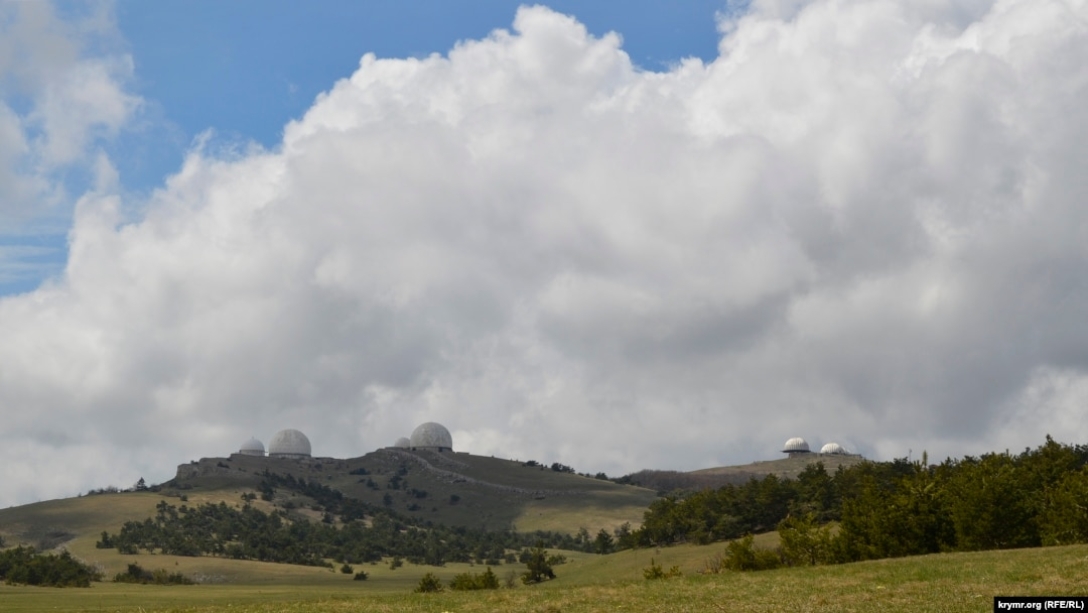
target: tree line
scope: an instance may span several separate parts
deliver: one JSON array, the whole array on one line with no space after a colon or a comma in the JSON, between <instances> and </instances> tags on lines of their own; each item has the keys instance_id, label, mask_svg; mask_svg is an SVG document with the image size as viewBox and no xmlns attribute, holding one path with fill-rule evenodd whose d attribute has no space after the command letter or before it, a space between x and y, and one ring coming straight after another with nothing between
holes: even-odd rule
<instances>
[{"instance_id":1,"label":"tree line","mask_svg":"<svg viewBox=\"0 0 1088 613\"><path fill-rule=\"evenodd\" d=\"M1015 548L1088 542L1088 446L1058 444L1049 435L1043 445L1017 454L993 453L930 465L924 455L921 461L866 462L829 474L819 462L811 465L796 479L780 479L772 475L743 484L659 499L646 511L644 525L619 541L618 547L648 547L683 542L708 543L778 529L791 562L841 562L942 552ZM828 522L839 522L837 531L827 529Z\"/></svg>"},{"instance_id":2,"label":"tree line","mask_svg":"<svg viewBox=\"0 0 1088 613\"><path fill-rule=\"evenodd\" d=\"M91 582L101 580L101 574L94 568L75 559L65 550L58 554L37 552L34 548L20 546L0 551L0 579L10 584L17 584L50 587L89 587Z\"/></svg>"},{"instance_id":3,"label":"tree line","mask_svg":"<svg viewBox=\"0 0 1088 613\"><path fill-rule=\"evenodd\" d=\"M116 548L120 553L135 554L141 551L188 556L210 555L238 559L320 566L332 566L327 560L348 564L379 561L384 557L406 560L411 563L441 566L448 562L475 562L493 565L517 562L537 543L553 548L592 551L594 546L585 529L574 535L543 531L520 533L438 525L343 496L341 492L314 481L269 475L261 485L262 495L269 495L274 487L290 488L312 498L325 513L326 521L335 513L343 521L339 527L330 521L315 522L293 517L287 510L263 511L251 505L254 496L244 495L242 506L207 503L192 507L183 504L179 507L162 500L156 507L156 515L141 521L127 521L117 533L103 532L95 546L101 548Z\"/></svg>"}]
</instances>

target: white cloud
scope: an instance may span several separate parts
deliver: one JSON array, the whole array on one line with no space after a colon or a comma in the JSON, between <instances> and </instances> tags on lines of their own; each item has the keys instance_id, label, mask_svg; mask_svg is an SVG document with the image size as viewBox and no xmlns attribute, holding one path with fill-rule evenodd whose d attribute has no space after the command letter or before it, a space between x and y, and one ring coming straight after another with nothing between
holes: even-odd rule
<instances>
[{"instance_id":1,"label":"white cloud","mask_svg":"<svg viewBox=\"0 0 1088 613\"><path fill-rule=\"evenodd\" d=\"M221 157L197 149L133 222L122 221L108 180L80 201L65 278L34 293L0 300L0 401L7 422L1 436L52 450L30 469L11 444L0 447L9 502L106 484L91 477L49 478L92 446L109 476L166 480L176 464L198 456L227 454L249 437L292 426L308 432L319 455L353 456L390 443L424 420L444 422L464 450L620 473L646 467L686 469L772 457L783 440L800 434L816 445L833 440L882 459L928 449L932 457L1038 444L1040 431L1073 441L1088 434L1073 416L1088 372L1085 179L1088 34L1084 2L965 3L826 0L808 3L755 3L750 13L723 25L722 57L708 64L690 60L663 74L635 70L614 35L594 39L574 20L539 7L520 9L511 31L460 44L446 56L391 61L370 56L286 129L282 147ZM124 105L90 105L101 127L124 121Z\"/></svg>"},{"instance_id":2,"label":"white cloud","mask_svg":"<svg viewBox=\"0 0 1088 613\"><path fill-rule=\"evenodd\" d=\"M0 4L0 236L51 244L52 253L61 250L54 237L65 232L71 214L72 190L82 191L81 173L97 175L107 160L99 147L125 126L142 103L139 98L125 91L133 70L131 58L122 54L105 51L116 38L109 3L80 8L91 12L61 18L48 2L8 2ZM0 277L7 281L40 278L48 266L21 256L22 250L0 250Z\"/></svg>"},{"instance_id":3,"label":"white cloud","mask_svg":"<svg viewBox=\"0 0 1088 613\"><path fill-rule=\"evenodd\" d=\"M123 91L122 83L131 77L133 66L128 57L115 61L87 60L76 63L52 80L46 87L29 121L41 125L40 155L47 167L71 163L86 155L89 141L99 132L111 136L127 121L139 105L139 99Z\"/></svg>"}]
</instances>

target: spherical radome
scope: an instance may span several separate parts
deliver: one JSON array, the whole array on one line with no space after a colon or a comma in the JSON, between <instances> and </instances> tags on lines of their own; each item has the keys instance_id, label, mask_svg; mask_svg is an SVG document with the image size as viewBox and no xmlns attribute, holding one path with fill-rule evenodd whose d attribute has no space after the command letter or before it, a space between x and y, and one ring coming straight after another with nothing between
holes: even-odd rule
<instances>
[{"instance_id":1,"label":"spherical radome","mask_svg":"<svg viewBox=\"0 0 1088 613\"><path fill-rule=\"evenodd\" d=\"M411 447L416 448L425 448L452 449L452 438L448 430L440 424L432 422L427 422L419 426L413 431L410 441Z\"/></svg>"},{"instance_id":2,"label":"spherical radome","mask_svg":"<svg viewBox=\"0 0 1088 613\"><path fill-rule=\"evenodd\" d=\"M808 444L802 437L794 437L787 440L783 448L783 452L806 452L811 451Z\"/></svg>"},{"instance_id":3,"label":"spherical radome","mask_svg":"<svg viewBox=\"0 0 1088 613\"><path fill-rule=\"evenodd\" d=\"M294 429L285 429L275 434L271 440L268 449L268 455L271 457L284 457L293 458L310 457L311 453L311 445L309 440L306 435L299 431Z\"/></svg>"},{"instance_id":4,"label":"spherical radome","mask_svg":"<svg viewBox=\"0 0 1088 613\"><path fill-rule=\"evenodd\" d=\"M262 442L254 437L253 436L240 447L239 454L243 455L260 456L265 456L265 448Z\"/></svg>"},{"instance_id":5,"label":"spherical radome","mask_svg":"<svg viewBox=\"0 0 1088 613\"><path fill-rule=\"evenodd\" d=\"M821 448L820 453L823 454L845 454L848 452L842 446L836 443L831 442L826 444Z\"/></svg>"},{"instance_id":6,"label":"spherical radome","mask_svg":"<svg viewBox=\"0 0 1088 613\"><path fill-rule=\"evenodd\" d=\"M399 437L394 444L394 447L401 448L407 448L411 447L411 441L406 437Z\"/></svg>"}]
</instances>

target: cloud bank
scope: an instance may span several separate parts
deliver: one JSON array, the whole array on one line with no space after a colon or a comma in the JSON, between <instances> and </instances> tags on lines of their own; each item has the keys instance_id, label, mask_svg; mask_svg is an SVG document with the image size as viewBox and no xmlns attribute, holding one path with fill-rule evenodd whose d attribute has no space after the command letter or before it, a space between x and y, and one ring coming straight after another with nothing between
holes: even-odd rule
<instances>
[{"instance_id":1,"label":"cloud bank","mask_svg":"<svg viewBox=\"0 0 1088 613\"><path fill-rule=\"evenodd\" d=\"M594 38L575 19L538 6L518 10L512 27L421 60L363 57L356 72L319 97L304 116L286 126L280 147L223 153L196 146L181 169L130 216L131 205L106 184L83 195L75 211L66 273L31 293L0 299L1 505L61 495L111 483L168 479L181 461L230 453L253 433L264 440L285 426L308 432L316 454L349 458L391 443L425 420L447 425L459 451L570 464L579 470L620 474L646 467L687 469L773 458L784 440L799 435L818 445L832 440L880 460L928 450L931 458L1038 444L1047 431L1064 441L1084 441L1088 426L1080 416L1088 394L1088 125L1088 3L1079 0L967 1L817 0L813 2L753 2L745 14L722 19L720 55L712 64L689 59L662 73L633 67L617 34ZM88 93L82 125L111 125L127 107L106 105L109 78L83 74L105 85ZM77 129L42 130L41 158L61 161L83 145Z\"/></svg>"}]
</instances>

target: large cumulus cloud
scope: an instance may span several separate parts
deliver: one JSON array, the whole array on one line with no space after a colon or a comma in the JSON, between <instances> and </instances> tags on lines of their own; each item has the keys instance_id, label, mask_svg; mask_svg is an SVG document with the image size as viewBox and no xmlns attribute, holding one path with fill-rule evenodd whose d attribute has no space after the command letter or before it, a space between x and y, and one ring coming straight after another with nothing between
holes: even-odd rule
<instances>
[{"instance_id":1,"label":"large cumulus cloud","mask_svg":"<svg viewBox=\"0 0 1088 613\"><path fill-rule=\"evenodd\" d=\"M319 455L353 456L390 443L424 420L445 422L462 450L619 473L645 467L686 469L769 458L790 435L839 442L882 460L926 449L936 457L1037 444L1048 430L1062 440L1083 440L1088 427L1076 418L1088 394L1088 208L1088 110L1088 5L1081 1L918 2L827 0L811 2L753 2L745 14L723 19L720 57L710 63L687 59L665 73L633 67L616 34L594 39L575 19L539 7L519 9L511 29L424 59L362 58L359 69L318 98L305 116L287 125L279 148L214 154L199 146L132 219L121 212L132 208L106 187L85 194L76 211L66 274L35 292L0 300L0 405L5 413L0 457L7 503L145 476L165 480L179 461L230 452L251 434L266 438L282 426L305 429Z\"/></svg>"}]
</instances>

